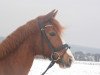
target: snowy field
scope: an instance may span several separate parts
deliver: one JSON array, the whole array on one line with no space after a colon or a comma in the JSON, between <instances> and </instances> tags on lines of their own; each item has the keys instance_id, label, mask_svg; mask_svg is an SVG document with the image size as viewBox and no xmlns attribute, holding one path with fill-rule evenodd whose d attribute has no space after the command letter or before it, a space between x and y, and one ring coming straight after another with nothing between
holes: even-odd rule
<instances>
[{"instance_id":1,"label":"snowy field","mask_svg":"<svg viewBox=\"0 0 100 75\"><path fill-rule=\"evenodd\" d=\"M58 68L60 67L56 64L50 69L49 69L45 75L100 75L100 62L90 62L80 61L82 62L78 61L76 61L72 64L71 68L64 69ZM42 72L46 69L50 62L51 61L43 60L34 60L34 63L29 73L29 75L41 75Z\"/></svg>"}]
</instances>

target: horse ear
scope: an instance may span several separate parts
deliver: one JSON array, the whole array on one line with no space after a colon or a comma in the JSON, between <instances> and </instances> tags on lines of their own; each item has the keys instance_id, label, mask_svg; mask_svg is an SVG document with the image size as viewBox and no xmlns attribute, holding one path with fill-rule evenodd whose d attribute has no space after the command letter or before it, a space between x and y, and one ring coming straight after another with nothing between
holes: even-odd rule
<instances>
[{"instance_id":1,"label":"horse ear","mask_svg":"<svg viewBox=\"0 0 100 75\"><path fill-rule=\"evenodd\" d=\"M45 16L46 19L49 20L52 18L55 18L56 14L57 14L58 10L54 10L56 9L53 10L46 15Z\"/></svg>"},{"instance_id":2,"label":"horse ear","mask_svg":"<svg viewBox=\"0 0 100 75\"><path fill-rule=\"evenodd\" d=\"M54 16L54 19L57 14L58 10L57 9L54 13L53 18Z\"/></svg>"}]
</instances>

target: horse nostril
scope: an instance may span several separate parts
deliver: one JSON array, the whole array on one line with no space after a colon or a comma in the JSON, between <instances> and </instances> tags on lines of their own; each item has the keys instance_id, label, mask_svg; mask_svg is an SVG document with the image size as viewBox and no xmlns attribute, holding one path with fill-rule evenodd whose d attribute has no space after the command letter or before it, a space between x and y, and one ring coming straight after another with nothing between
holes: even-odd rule
<instances>
[{"instance_id":1,"label":"horse nostril","mask_svg":"<svg viewBox=\"0 0 100 75\"><path fill-rule=\"evenodd\" d=\"M70 58L69 58L67 63L66 66L66 67L70 67L72 63L72 59Z\"/></svg>"},{"instance_id":2,"label":"horse nostril","mask_svg":"<svg viewBox=\"0 0 100 75\"><path fill-rule=\"evenodd\" d=\"M70 57L69 59L69 63L72 63L72 59Z\"/></svg>"},{"instance_id":3,"label":"horse nostril","mask_svg":"<svg viewBox=\"0 0 100 75\"><path fill-rule=\"evenodd\" d=\"M72 59L70 58L69 57L68 62L66 65L68 67L70 67L72 63Z\"/></svg>"}]
</instances>

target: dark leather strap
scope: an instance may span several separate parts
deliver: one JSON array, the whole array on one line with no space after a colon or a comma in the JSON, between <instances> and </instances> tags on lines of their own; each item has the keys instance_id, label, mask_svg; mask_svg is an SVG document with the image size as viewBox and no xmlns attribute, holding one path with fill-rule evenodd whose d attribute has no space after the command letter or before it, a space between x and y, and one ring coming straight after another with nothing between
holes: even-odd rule
<instances>
[{"instance_id":1,"label":"dark leather strap","mask_svg":"<svg viewBox=\"0 0 100 75\"><path fill-rule=\"evenodd\" d=\"M41 75L44 75L55 63L55 61L52 61L47 68Z\"/></svg>"}]
</instances>

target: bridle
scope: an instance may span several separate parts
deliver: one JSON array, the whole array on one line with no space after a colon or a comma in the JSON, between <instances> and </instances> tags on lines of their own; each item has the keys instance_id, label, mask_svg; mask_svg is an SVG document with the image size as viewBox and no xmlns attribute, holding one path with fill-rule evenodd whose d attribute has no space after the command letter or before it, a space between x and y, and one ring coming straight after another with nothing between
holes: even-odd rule
<instances>
[{"instance_id":1,"label":"bridle","mask_svg":"<svg viewBox=\"0 0 100 75\"><path fill-rule=\"evenodd\" d=\"M64 54L67 50L69 48L68 44L64 44L58 47L59 48L54 48L52 44L48 38L45 31L45 27L48 26L44 24L43 21L41 21L38 17L38 24L41 34L41 39L42 51L44 51L44 49L43 42L46 41L46 43L47 43L50 50L52 50L51 58L49 59L51 59L51 63L50 64L47 68L41 75L44 75L47 71L47 70L51 68L55 63L56 62L60 59L61 59L61 55L57 52L60 51L64 52L61 54L64 55ZM54 58L54 56L57 56L57 58ZM66 49L65 50L65 48L66 48Z\"/></svg>"}]
</instances>

